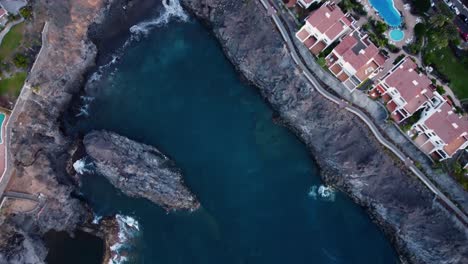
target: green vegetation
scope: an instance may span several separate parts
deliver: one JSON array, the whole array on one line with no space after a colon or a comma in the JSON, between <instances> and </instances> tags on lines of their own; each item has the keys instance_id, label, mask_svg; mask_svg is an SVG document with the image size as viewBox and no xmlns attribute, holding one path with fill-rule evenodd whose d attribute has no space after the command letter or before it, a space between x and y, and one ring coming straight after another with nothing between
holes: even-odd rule
<instances>
[{"instance_id":1,"label":"green vegetation","mask_svg":"<svg viewBox=\"0 0 468 264\"><path fill-rule=\"evenodd\" d=\"M336 41L334 42L327 47L326 49L319 53L318 57L320 58L324 58L328 56L333 50L340 42L338 41Z\"/></svg>"},{"instance_id":2,"label":"green vegetation","mask_svg":"<svg viewBox=\"0 0 468 264\"><path fill-rule=\"evenodd\" d=\"M25 23L21 23L17 25L11 28L11 29L8 33L4 38L1 44L0 49L0 60L5 60L5 58L9 57L20 45L23 38L24 27Z\"/></svg>"},{"instance_id":3,"label":"green vegetation","mask_svg":"<svg viewBox=\"0 0 468 264\"><path fill-rule=\"evenodd\" d=\"M21 68L27 68L29 63L29 61L28 57L23 54L16 54L13 60L14 63L16 67Z\"/></svg>"},{"instance_id":4,"label":"green vegetation","mask_svg":"<svg viewBox=\"0 0 468 264\"><path fill-rule=\"evenodd\" d=\"M412 0L412 12L416 14L421 15L428 11L431 6L431 1L429 0Z\"/></svg>"},{"instance_id":5,"label":"green vegetation","mask_svg":"<svg viewBox=\"0 0 468 264\"><path fill-rule=\"evenodd\" d=\"M420 120L423 110L421 110L423 109L419 110L405 120L403 125L400 126L402 130L406 132L410 130L413 125Z\"/></svg>"},{"instance_id":6,"label":"green vegetation","mask_svg":"<svg viewBox=\"0 0 468 264\"><path fill-rule=\"evenodd\" d=\"M6 79L0 80L0 95L3 95L8 94L15 97L19 96L22 87L25 81L27 74L26 72L15 73L12 77Z\"/></svg>"},{"instance_id":7,"label":"green vegetation","mask_svg":"<svg viewBox=\"0 0 468 264\"><path fill-rule=\"evenodd\" d=\"M347 12L351 12L358 16L366 16L367 14L367 12L365 10L363 5L355 0L342 0L338 5L345 13Z\"/></svg>"},{"instance_id":8,"label":"green vegetation","mask_svg":"<svg viewBox=\"0 0 468 264\"><path fill-rule=\"evenodd\" d=\"M323 57L318 57L317 62L322 68L326 68L326 59Z\"/></svg>"},{"instance_id":9,"label":"green vegetation","mask_svg":"<svg viewBox=\"0 0 468 264\"><path fill-rule=\"evenodd\" d=\"M405 54L402 54L400 55L394 60L393 65L394 65L398 64L402 59L403 61L403 59L405 56Z\"/></svg>"},{"instance_id":10,"label":"green vegetation","mask_svg":"<svg viewBox=\"0 0 468 264\"><path fill-rule=\"evenodd\" d=\"M33 15L32 7L30 6L24 6L26 7L21 8L19 12L22 17L27 20L31 19Z\"/></svg>"},{"instance_id":11,"label":"green vegetation","mask_svg":"<svg viewBox=\"0 0 468 264\"><path fill-rule=\"evenodd\" d=\"M453 174L455 178L462 186L465 190L468 190L468 177L465 176L466 171L458 161L453 165Z\"/></svg>"},{"instance_id":12,"label":"green vegetation","mask_svg":"<svg viewBox=\"0 0 468 264\"><path fill-rule=\"evenodd\" d=\"M428 64L433 65L435 69L447 79L450 81L450 86L455 94L460 99L468 99L468 90L466 86L468 82L468 67L455 57L450 47L445 47L445 48L433 51L425 54L424 59L425 63Z\"/></svg>"},{"instance_id":13,"label":"green vegetation","mask_svg":"<svg viewBox=\"0 0 468 264\"><path fill-rule=\"evenodd\" d=\"M440 94L442 95L446 93L445 88L444 90L443 86L439 85L436 86L436 91Z\"/></svg>"}]
</instances>

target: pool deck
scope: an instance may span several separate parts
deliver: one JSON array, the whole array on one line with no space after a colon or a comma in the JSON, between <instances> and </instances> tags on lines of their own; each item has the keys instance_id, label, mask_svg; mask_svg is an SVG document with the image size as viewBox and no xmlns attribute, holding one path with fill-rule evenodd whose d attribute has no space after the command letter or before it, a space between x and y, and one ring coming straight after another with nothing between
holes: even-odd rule
<instances>
[{"instance_id":1,"label":"pool deck","mask_svg":"<svg viewBox=\"0 0 468 264\"><path fill-rule=\"evenodd\" d=\"M5 114L5 117L1 125L1 134L0 153L0 179L3 178L6 166L6 141L7 141L5 136L6 134L6 125L9 119L10 115L10 114L5 111L0 110L1 113Z\"/></svg>"},{"instance_id":2,"label":"pool deck","mask_svg":"<svg viewBox=\"0 0 468 264\"><path fill-rule=\"evenodd\" d=\"M402 24L404 23L406 25L405 29L402 28L404 34L404 38L400 41L396 42L391 40L388 35L389 31L385 32L388 39L389 37L389 42L395 45L400 48L409 43L414 39L413 27L420 21L422 21L422 19L410 13L410 9L408 4L407 4L402 0L393 0L394 4L396 8L402 15ZM378 14L371 4L369 0L358 0L364 7L368 13L368 16L381 21L385 22L382 17ZM364 21L362 21L362 24L367 23L367 18L364 18Z\"/></svg>"}]
</instances>

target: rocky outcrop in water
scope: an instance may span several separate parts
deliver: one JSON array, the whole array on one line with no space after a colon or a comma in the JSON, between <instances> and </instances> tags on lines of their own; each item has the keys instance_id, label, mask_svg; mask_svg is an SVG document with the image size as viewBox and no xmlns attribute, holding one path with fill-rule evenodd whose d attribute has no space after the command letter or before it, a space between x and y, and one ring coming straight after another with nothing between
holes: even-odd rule
<instances>
[{"instance_id":1,"label":"rocky outcrop in water","mask_svg":"<svg viewBox=\"0 0 468 264\"><path fill-rule=\"evenodd\" d=\"M60 119L62 114L68 107L73 96L81 90L86 71L94 65L97 49L88 36L89 27L93 27L97 33L106 31L98 24L103 22L106 15L111 14L124 21L127 13L133 12L141 16L142 10L138 10L139 4L146 2L143 6L147 7L155 1L147 0L63 0L58 1L39 0L31 2L34 12L34 25L40 26L47 22L48 26L44 32L43 45L35 63L28 76L27 82L30 89L25 89L15 107L15 118L10 119L12 130L10 149L12 154L13 176L8 189L36 195L40 193L47 198L43 207L33 213L20 213L7 206L3 206L0 217L0 263L43 263L48 252L41 238L50 230L71 232L91 221L92 215L87 206L73 195L77 187L66 170L73 148L73 140L64 135L61 129ZM120 28L114 25L113 30ZM128 29L128 25L123 28Z\"/></svg>"},{"instance_id":2,"label":"rocky outcrop in water","mask_svg":"<svg viewBox=\"0 0 468 264\"><path fill-rule=\"evenodd\" d=\"M321 167L324 180L344 191L358 203L366 208L371 216L387 234L403 259L411 263L468 263L468 240L465 228L458 225L454 221L434 199L434 195L399 162L395 161L381 145L377 143L365 125L355 116L323 98L319 93L313 92L310 85L295 65L279 33L259 1L203 0L182 0L183 5L210 27L220 42L227 56L238 70L259 89L264 97L280 115L284 123L290 127L307 145Z\"/></svg>"},{"instance_id":3,"label":"rocky outcrop in water","mask_svg":"<svg viewBox=\"0 0 468 264\"><path fill-rule=\"evenodd\" d=\"M184 185L181 172L175 167L175 163L155 148L129 139L111 132L103 131L93 131L84 137L84 145L89 158L92 160L96 171L104 176L117 188L127 195L133 197L143 197L159 205L168 210L186 209L193 210L198 208L199 204L196 199Z\"/></svg>"}]
</instances>

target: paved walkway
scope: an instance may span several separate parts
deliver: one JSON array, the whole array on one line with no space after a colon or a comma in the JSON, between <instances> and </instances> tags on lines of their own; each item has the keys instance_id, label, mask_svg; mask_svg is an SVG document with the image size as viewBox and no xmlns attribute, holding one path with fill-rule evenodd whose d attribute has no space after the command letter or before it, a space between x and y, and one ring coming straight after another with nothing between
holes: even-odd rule
<instances>
[{"instance_id":1,"label":"paved walkway","mask_svg":"<svg viewBox=\"0 0 468 264\"><path fill-rule=\"evenodd\" d=\"M385 107L380 102L372 100L366 93L359 90L356 90L352 93L337 79L319 65L306 47L296 38L292 37L296 50L302 57L304 63L315 77L321 86L336 93L341 98L365 112L377 126L382 134L402 151L406 156L410 157L433 183L454 202L466 213L468 213L468 194L458 182L443 171L434 169L432 160L415 145L414 141L393 122L388 122L388 112ZM282 14L282 21L289 32L295 32L297 28L296 23L296 18L292 15Z\"/></svg>"},{"instance_id":2,"label":"paved walkway","mask_svg":"<svg viewBox=\"0 0 468 264\"><path fill-rule=\"evenodd\" d=\"M6 153L5 158L5 162L6 168L2 175L0 179L0 199L3 199L3 195L6 188L13 174L14 168L14 160L11 153L10 148L12 130L12 126L16 121L18 116L23 110L25 103L29 97L32 92L29 83L26 81L24 85L13 109L6 125L5 133ZM48 23L46 22L43 29L42 34L42 44L41 49L36 57L36 61L41 55L44 49L47 44ZM32 72L35 67L36 63L35 61L31 70Z\"/></svg>"},{"instance_id":3,"label":"paved walkway","mask_svg":"<svg viewBox=\"0 0 468 264\"><path fill-rule=\"evenodd\" d=\"M11 29L14 26L24 21L24 20L21 16L21 19L13 21L13 22L8 23L4 29L0 32L0 44L2 43L3 39L6 35Z\"/></svg>"},{"instance_id":4,"label":"paved walkway","mask_svg":"<svg viewBox=\"0 0 468 264\"><path fill-rule=\"evenodd\" d=\"M358 109L348 104L344 109L358 116L369 128L378 141L393 153L405 164L407 164L408 168L424 183L446 207L454 213L457 218L466 226L468 226L468 217L449 199L417 168L411 160L407 157L394 145L383 137L379 130L368 116ZM327 99L339 105L342 105L341 100L327 91L322 87L309 69L305 65L302 61L302 57L297 53L295 43L294 45L292 34L286 28L280 18L282 16L282 12L278 13L276 9L266 0L259 0L267 10L280 32L286 43L292 57L302 71L305 76L310 82L314 88L318 92Z\"/></svg>"}]
</instances>

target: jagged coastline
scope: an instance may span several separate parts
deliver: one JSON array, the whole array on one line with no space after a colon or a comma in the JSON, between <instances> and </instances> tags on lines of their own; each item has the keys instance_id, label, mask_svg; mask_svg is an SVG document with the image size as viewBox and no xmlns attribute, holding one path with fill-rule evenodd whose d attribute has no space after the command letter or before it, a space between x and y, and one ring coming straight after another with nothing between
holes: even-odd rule
<instances>
[{"instance_id":1,"label":"jagged coastline","mask_svg":"<svg viewBox=\"0 0 468 264\"><path fill-rule=\"evenodd\" d=\"M366 209L374 221L382 228L394 245L404 263L462 263L468 261L467 236L464 227L457 225L453 220L433 198L432 194L401 164L393 159L387 151L372 137L367 128L359 119L334 105L312 90L310 85L300 73L288 52L279 33L258 1L200 0L182 0L183 6L210 28L220 43L227 57L242 76L258 88L265 99L280 116L283 123L291 129L308 147L322 170L321 175L326 182L337 187Z\"/></svg>"},{"instance_id":2,"label":"jagged coastline","mask_svg":"<svg viewBox=\"0 0 468 264\"><path fill-rule=\"evenodd\" d=\"M432 203L432 197L422 185L389 157L381 146L377 144L358 119L342 111L311 91L308 82L300 77L283 45L279 35L257 1L203 0L182 0L185 7L209 25L220 42L227 56L244 77L258 87L264 97L281 116L282 120L307 144L321 168L324 179L347 193L358 203L367 208L370 214L389 236L404 260L413 263L462 263L468 260L467 238L438 205ZM50 30L56 34L65 28L65 36L78 45L66 51L52 46L50 55L35 72L31 73L30 81L41 87L41 91L33 97L16 125L13 145L18 173L25 173L24 181L34 181L57 195L37 223L27 229L22 229L24 223L30 223L31 216L18 215L2 220L2 238L7 238L7 248L0 243L0 262L9 263L19 259L8 259L9 255L1 254L8 252L25 256L18 261L40 261L45 258L46 250L38 237L52 228L71 232L84 223L92 221L89 212L82 202L70 197L76 187L67 174L65 166L71 155L73 141L62 134L58 118L68 106L73 95L80 90L87 70L92 67L97 50L89 41L87 35L80 32L79 39L67 34L76 34L66 27L78 22L77 30L85 29L95 22L103 19L105 6L109 1L91 1L97 6L83 7L89 1L69 0L51 8L56 2L45 4L40 8L50 8L50 16L58 24ZM73 21L63 13L83 11L83 21ZM64 45L62 38L53 35L48 39L55 45ZM110 232L117 225L110 221ZM113 0L120 3L139 1ZM68 65L80 65L71 70ZM5 232L5 225L12 232ZM56 73L53 69L64 68ZM52 71L44 71L50 67Z\"/></svg>"},{"instance_id":3,"label":"jagged coastline","mask_svg":"<svg viewBox=\"0 0 468 264\"><path fill-rule=\"evenodd\" d=\"M44 32L42 48L27 79L27 88L21 96L21 105L15 109L18 116L12 125L11 149L15 172L14 180L10 181L10 188L26 193L41 194L46 200L43 207L35 214L15 212L14 208L3 207L0 216L0 263L44 263L48 251L43 240L44 235L51 231L57 232L64 231L72 234L75 230L80 229L100 237L109 245L115 240L116 233L122 228L120 222L110 219L104 221L93 223L93 213L84 201L79 200L77 180L70 175L70 165L76 146L76 139L65 134L61 122L62 115L68 110L73 98L83 87L87 73L93 69L98 53L99 41L114 37L130 27L129 23L140 21L144 13L148 14L157 2L150 0L75 0L53 1L40 0L34 2L33 8L35 12L34 23L47 24L47 28ZM119 253L108 250L103 260L108 260Z\"/></svg>"}]
</instances>

